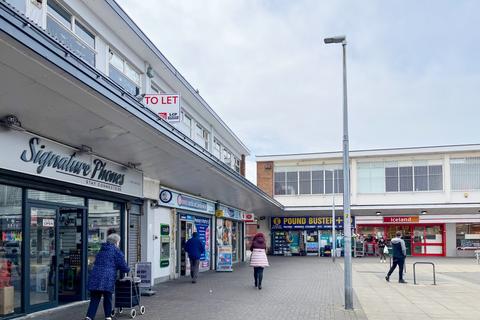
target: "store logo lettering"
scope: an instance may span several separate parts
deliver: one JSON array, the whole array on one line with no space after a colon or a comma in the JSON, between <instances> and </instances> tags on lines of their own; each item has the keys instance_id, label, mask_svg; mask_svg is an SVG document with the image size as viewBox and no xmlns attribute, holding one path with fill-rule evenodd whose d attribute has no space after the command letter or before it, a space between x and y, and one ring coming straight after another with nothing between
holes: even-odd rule
<instances>
[{"instance_id":1,"label":"store logo lettering","mask_svg":"<svg viewBox=\"0 0 480 320\"><path fill-rule=\"evenodd\" d=\"M99 159L93 160L93 167L88 163L76 159L76 152L69 156L57 154L52 151L45 151L45 145L40 145L40 139L35 137L30 139L29 144L29 150L24 150L19 158L26 163L31 162L38 165L36 170L38 174L41 174L45 168L51 168L56 169L61 173L77 175L80 175L89 179L98 180L109 183L115 184L120 186L124 184L125 175L106 169L107 163Z\"/></svg>"}]
</instances>

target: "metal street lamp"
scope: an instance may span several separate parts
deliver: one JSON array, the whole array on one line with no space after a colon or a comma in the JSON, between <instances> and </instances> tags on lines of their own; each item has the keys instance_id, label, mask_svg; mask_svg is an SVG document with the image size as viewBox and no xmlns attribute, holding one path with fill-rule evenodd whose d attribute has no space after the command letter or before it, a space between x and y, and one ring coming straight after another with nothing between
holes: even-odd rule
<instances>
[{"instance_id":1,"label":"metal street lamp","mask_svg":"<svg viewBox=\"0 0 480 320\"><path fill-rule=\"evenodd\" d=\"M348 122L347 91L346 64L346 44L347 46L346 36L337 36L324 39L325 44L332 44L341 43L343 51L343 164L344 188L343 199L344 221L344 258L344 280L345 302L345 309L353 309L352 269L351 240L351 224L350 201L350 176L349 153Z\"/></svg>"},{"instance_id":2,"label":"metal street lamp","mask_svg":"<svg viewBox=\"0 0 480 320\"><path fill-rule=\"evenodd\" d=\"M336 189L335 180L335 170L332 170L333 184L332 203L332 251L332 260L335 264L336 248L336 239L335 220L335 193Z\"/></svg>"}]
</instances>

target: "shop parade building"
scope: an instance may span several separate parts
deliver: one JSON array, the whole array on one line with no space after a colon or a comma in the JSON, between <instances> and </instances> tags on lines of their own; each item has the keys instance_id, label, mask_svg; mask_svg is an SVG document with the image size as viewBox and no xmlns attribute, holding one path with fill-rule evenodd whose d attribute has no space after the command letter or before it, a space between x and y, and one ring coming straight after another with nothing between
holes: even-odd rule
<instances>
[{"instance_id":1,"label":"shop parade building","mask_svg":"<svg viewBox=\"0 0 480 320\"><path fill-rule=\"evenodd\" d=\"M131 266L146 262L150 284L189 275L189 263L182 246L195 230L207 246L200 265L202 270L233 271L236 263L245 260L245 218L252 220L253 215L267 215L282 209L281 205L245 178L245 157L249 155L248 149L119 6L115 1L0 0L0 233L0 318L9 318L88 298L87 285L90 270L101 244L111 232L122 236L121 246ZM159 104L170 109L157 111Z\"/></svg>"},{"instance_id":2,"label":"shop parade building","mask_svg":"<svg viewBox=\"0 0 480 320\"><path fill-rule=\"evenodd\" d=\"M355 256L378 255L377 240L383 237L388 241L395 237L396 231L401 231L407 247L407 256L423 256L474 257L474 251L480 249L480 145L446 146L358 151L350 151L352 225L353 229L352 249ZM271 233L269 245L272 255L314 255L329 256L333 254L343 255L343 218L342 205L343 181L342 154L338 152L294 154L257 156L257 185L284 205L284 211L260 221L263 231ZM334 240L332 235L333 225L338 232ZM332 241L336 241L336 252L332 253ZM334 209L335 219L332 225Z\"/></svg>"}]
</instances>

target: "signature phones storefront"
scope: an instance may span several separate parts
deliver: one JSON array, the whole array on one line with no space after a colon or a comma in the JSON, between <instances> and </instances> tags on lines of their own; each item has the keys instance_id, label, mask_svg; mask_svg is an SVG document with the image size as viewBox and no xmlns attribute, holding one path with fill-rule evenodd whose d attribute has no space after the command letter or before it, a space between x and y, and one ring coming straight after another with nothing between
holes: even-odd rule
<instances>
[{"instance_id":1,"label":"signature phones storefront","mask_svg":"<svg viewBox=\"0 0 480 320\"><path fill-rule=\"evenodd\" d=\"M137 199L143 197L143 176L141 172L35 135L24 132L9 130L0 132L0 198L0 318L2 319L53 307L65 303L87 299L88 273L102 244L110 233L117 233L122 236L122 249L126 245L125 228L128 207L140 204Z\"/></svg>"}]
</instances>

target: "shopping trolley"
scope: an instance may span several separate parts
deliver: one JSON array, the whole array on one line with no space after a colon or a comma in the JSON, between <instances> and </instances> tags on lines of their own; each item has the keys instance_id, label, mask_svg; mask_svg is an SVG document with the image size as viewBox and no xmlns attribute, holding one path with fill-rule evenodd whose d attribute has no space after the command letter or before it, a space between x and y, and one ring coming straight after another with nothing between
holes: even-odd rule
<instances>
[{"instance_id":1,"label":"shopping trolley","mask_svg":"<svg viewBox=\"0 0 480 320\"><path fill-rule=\"evenodd\" d=\"M125 309L130 309L130 316L132 319L136 317L137 313L137 308L138 306L138 311L141 315L145 314L145 306L141 305L140 293L139 286L141 279L132 275L116 281L115 286L115 296L114 294L115 302L114 307L112 312L112 316L123 313Z\"/></svg>"}]
</instances>

